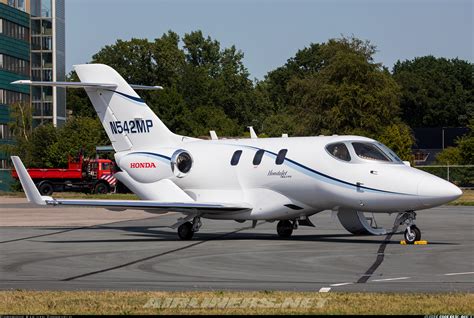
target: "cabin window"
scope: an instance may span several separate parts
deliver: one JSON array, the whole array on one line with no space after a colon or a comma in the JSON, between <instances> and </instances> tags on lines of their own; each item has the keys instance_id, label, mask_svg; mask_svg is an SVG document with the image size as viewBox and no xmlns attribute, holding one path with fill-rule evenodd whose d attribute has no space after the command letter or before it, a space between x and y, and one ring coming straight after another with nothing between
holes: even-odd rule
<instances>
[{"instance_id":1,"label":"cabin window","mask_svg":"<svg viewBox=\"0 0 474 318\"><path fill-rule=\"evenodd\" d=\"M238 150L236 151L235 151L231 159L231 164L232 166L236 166L239 162L242 152L242 150Z\"/></svg>"},{"instance_id":2,"label":"cabin window","mask_svg":"<svg viewBox=\"0 0 474 318\"><path fill-rule=\"evenodd\" d=\"M284 160L285 160L286 156L288 150L287 149L284 149L280 150L276 158L275 164L279 165L283 164Z\"/></svg>"},{"instance_id":3,"label":"cabin window","mask_svg":"<svg viewBox=\"0 0 474 318\"><path fill-rule=\"evenodd\" d=\"M353 142L352 144L357 155L358 156L363 159L371 160L384 161L391 161L376 145L371 143Z\"/></svg>"},{"instance_id":4,"label":"cabin window","mask_svg":"<svg viewBox=\"0 0 474 318\"><path fill-rule=\"evenodd\" d=\"M336 144L331 144L327 146L326 145L326 150L334 157L341 160L346 161L350 161L351 159L347 146L343 143L334 143Z\"/></svg>"},{"instance_id":5,"label":"cabin window","mask_svg":"<svg viewBox=\"0 0 474 318\"><path fill-rule=\"evenodd\" d=\"M262 149L261 149L257 151L254 157L253 161L253 165L259 165L261 163L262 159L263 156L265 151Z\"/></svg>"}]
</instances>

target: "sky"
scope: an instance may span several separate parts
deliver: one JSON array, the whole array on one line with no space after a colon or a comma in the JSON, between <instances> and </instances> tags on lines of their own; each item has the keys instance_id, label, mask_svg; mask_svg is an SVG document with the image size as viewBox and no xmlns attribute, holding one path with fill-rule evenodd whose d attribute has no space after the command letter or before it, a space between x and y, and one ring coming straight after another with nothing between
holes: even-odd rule
<instances>
[{"instance_id":1,"label":"sky","mask_svg":"<svg viewBox=\"0 0 474 318\"><path fill-rule=\"evenodd\" d=\"M219 41L222 48L234 45L245 54L244 63L251 75L251 79L263 79L268 72L282 65L298 51L312 43L321 43L333 38L353 35L378 46L374 61L382 63L391 70L397 60L413 59L418 56L430 55L474 61L474 27L473 23L474 9L472 0L262 0L74 0L66 0L66 68L69 73L74 64L90 62L93 55L106 45L114 44L117 39L146 38L153 40L169 30L173 30L181 36L194 30L202 30L204 35Z\"/></svg>"}]
</instances>

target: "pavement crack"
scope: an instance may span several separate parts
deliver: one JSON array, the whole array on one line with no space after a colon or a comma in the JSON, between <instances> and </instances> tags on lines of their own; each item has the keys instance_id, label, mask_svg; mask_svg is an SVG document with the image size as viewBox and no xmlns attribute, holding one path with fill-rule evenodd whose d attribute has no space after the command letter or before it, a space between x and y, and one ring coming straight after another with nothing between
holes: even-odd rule
<instances>
[{"instance_id":1,"label":"pavement crack","mask_svg":"<svg viewBox=\"0 0 474 318\"><path fill-rule=\"evenodd\" d=\"M382 263L384 259L385 254L385 250L393 235L397 232L399 225L395 224L391 232L387 234L385 238L379 247L377 254L376 260L374 262L368 269L359 279L356 283L366 283Z\"/></svg>"},{"instance_id":2,"label":"pavement crack","mask_svg":"<svg viewBox=\"0 0 474 318\"><path fill-rule=\"evenodd\" d=\"M211 241L223 238L230 235L237 233L241 231L254 228L251 226L249 226L227 233L205 240L194 243L175 249L153 255L122 264L100 270L90 272L83 274L70 277L60 280L63 281L69 281L94 275L115 270L146 261L177 252L191 248L205 243ZM261 224L265 222L259 223Z\"/></svg>"}]
</instances>

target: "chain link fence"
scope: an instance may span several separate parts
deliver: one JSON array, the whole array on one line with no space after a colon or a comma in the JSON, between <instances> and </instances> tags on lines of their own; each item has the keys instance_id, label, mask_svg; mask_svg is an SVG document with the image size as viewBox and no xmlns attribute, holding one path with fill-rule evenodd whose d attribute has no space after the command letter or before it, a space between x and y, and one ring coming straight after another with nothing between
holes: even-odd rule
<instances>
[{"instance_id":1,"label":"chain link fence","mask_svg":"<svg viewBox=\"0 0 474 318\"><path fill-rule=\"evenodd\" d=\"M420 169L444 179L449 181L461 187L467 187L471 188L474 187L474 165L428 165L426 166L422 165L420 166L416 166L416 168Z\"/></svg>"}]
</instances>

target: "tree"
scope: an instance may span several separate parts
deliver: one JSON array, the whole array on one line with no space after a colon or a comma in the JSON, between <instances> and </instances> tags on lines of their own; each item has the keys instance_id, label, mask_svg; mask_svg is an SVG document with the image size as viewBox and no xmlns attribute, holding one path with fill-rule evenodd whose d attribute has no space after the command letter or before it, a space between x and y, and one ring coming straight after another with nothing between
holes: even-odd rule
<instances>
[{"instance_id":1,"label":"tree","mask_svg":"<svg viewBox=\"0 0 474 318\"><path fill-rule=\"evenodd\" d=\"M243 62L243 53L234 46L227 48L221 48L220 43L208 36L204 37L201 31L195 31L184 35L182 39L174 32L169 31L152 42L145 39L133 39L128 41L117 40L115 44L106 46L93 56L93 62L106 64L116 69L129 83L164 86L164 92L139 91L139 94L173 131L184 134L205 130L209 127L202 122L200 128L190 126L199 123L193 120L191 115L200 107L209 107L208 113L215 110L220 117L222 109L226 117L239 126L236 134L241 134L248 125L260 126L264 119L266 107L264 95L256 91ZM93 109L84 92L68 90L68 97L75 116L95 116ZM75 75L71 73L70 78L75 80Z\"/></svg>"},{"instance_id":2,"label":"tree","mask_svg":"<svg viewBox=\"0 0 474 318\"><path fill-rule=\"evenodd\" d=\"M470 165L474 164L474 119L471 119L469 126L470 131L466 136L459 138L456 142L456 147L449 147L443 150L437 157L437 162L443 164L449 164Z\"/></svg>"},{"instance_id":3,"label":"tree","mask_svg":"<svg viewBox=\"0 0 474 318\"><path fill-rule=\"evenodd\" d=\"M67 165L68 156L75 156L80 152L82 152L84 156L90 158L95 157L96 153L95 148L96 146L109 144L109 141L101 124L97 118L79 117L67 121L65 125L56 129L57 135L57 141L47 147L47 153L42 157L46 166L61 167Z\"/></svg>"},{"instance_id":4,"label":"tree","mask_svg":"<svg viewBox=\"0 0 474 318\"><path fill-rule=\"evenodd\" d=\"M414 142L414 138L412 133L410 129L406 124L402 123L398 123L387 126L380 135L376 137L377 139L395 152L402 160L407 161L414 162L414 157L412 153L412 146Z\"/></svg>"},{"instance_id":5,"label":"tree","mask_svg":"<svg viewBox=\"0 0 474 318\"><path fill-rule=\"evenodd\" d=\"M372 57L375 52L375 47L368 42L353 37L337 39L331 39L327 43L317 44L311 44L309 48L302 49L282 67L268 74L266 80L270 98L275 103L275 112L286 116L291 115L298 119L298 124L296 134L301 135L336 134L350 134L356 132L371 136L376 136L382 133L384 128L398 122L399 104L399 89L387 70L374 62Z\"/></svg>"},{"instance_id":6,"label":"tree","mask_svg":"<svg viewBox=\"0 0 474 318\"><path fill-rule=\"evenodd\" d=\"M424 56L396 63L393 69L393 77L401 87L401 102L402 118L410 127L440 127L449 126L453 127L466 126L474 114L474 83L473 79L474 69L474 64L463 60L455 59L436 58L432 56Z\"/></svg>"},{"instance_id":7,"label":"tree","mask_svg":"<svg viewBox=\"0 0 474 318\"><path fill-rule=\"evenodd\" d=\"M30 143L32 136L32 107L30 103L17 102L11 105L9 114L10 118L10 122L8 124L8 128L12 137L13 137L14 142L10 143L11 142L0 144L0 151L8 155L16 155L22 157L27 163L31 158Z\"/></svg>"},{"instance_id":8,"label":"tree","mask_svg":"<svg viewBox=\"0 0 474 318\"><path fill-rule=\"evenodd\" d=\"M72 115L76 117L85 117L94 118L96 117L96 113L92 104L89 99L85 90L80 88L67 88L66 93L67 105L68 109L72 111ZM66 79L69 82L79 82L79 79L77 75L73 70L68 75Z\"/></svg>"}]
</instances>

